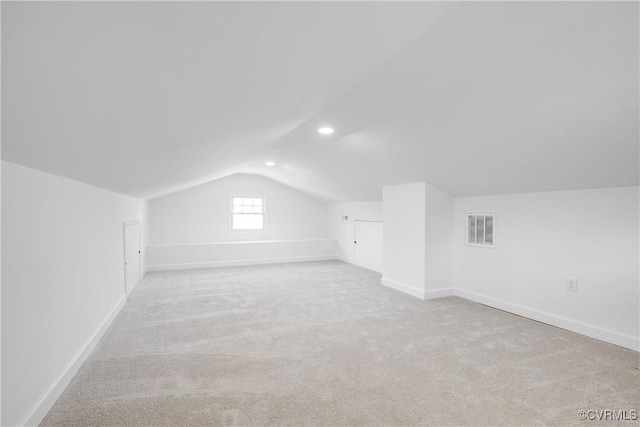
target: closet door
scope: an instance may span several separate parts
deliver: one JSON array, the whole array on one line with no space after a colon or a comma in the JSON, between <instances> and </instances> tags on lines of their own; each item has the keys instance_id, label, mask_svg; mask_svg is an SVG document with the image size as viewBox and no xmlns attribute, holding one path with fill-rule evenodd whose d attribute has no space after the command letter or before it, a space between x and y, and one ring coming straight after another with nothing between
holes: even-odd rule
<instances>
[{"instance_id":1,"label":"closet door","mask_svg":"<svg viewBox=\"0 0 640 427\"><path fill-rule=\"evenodd\" d=\"M140 259L140 223L134 223L132 224L125 224L124 229L125 257L125 291L128 296L137 284L140 278L140 268L141 264Z\"/></svg>"},{"instance_id":2,"label":"closet door","mask_svg":"<svg viewBox=\"0 0 640 427\"><path fill-rule=\"evenodd\" d=\"M383 268L383 223L380 221L374 221L354 220L354 264L381 273Z\"/></svg>"}]
</instances>

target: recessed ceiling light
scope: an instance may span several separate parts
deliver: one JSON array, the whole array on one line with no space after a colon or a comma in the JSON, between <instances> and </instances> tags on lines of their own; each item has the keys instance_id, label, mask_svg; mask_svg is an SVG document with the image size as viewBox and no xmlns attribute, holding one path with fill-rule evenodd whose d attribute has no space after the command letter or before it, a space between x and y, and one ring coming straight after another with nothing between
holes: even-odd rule
<instances>
[{"instance_id":1,"label":"recessed ceiling light","mask_svg":"<svg viewBox=\"0 0 640 427\"><path fill-rule=\"evenodd\" d=\"M318 131L319 133L325 135L329 135L334 133L334 129L329 127L322 127L318 129Z\"/></svg>"},{"instance_id":2,"label":"recessed ceiling light","mask_svg":"<svg viewBox=\"0 0 640 427\"><path fill-rule=\"evenodd\" d=\"M264 165L269 166L275 166L275 162L271 161L268 161L264 163L266 164Z\"/></svg>"}]
</instances>

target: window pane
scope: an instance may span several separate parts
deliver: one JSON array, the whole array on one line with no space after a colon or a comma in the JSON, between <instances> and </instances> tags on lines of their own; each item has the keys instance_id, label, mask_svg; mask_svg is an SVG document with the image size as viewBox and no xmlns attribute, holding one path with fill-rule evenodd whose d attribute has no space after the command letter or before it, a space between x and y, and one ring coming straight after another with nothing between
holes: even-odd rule
<instances>
[{"instance_id":1,"label":"window pane","mask_svg":"<svg viewBox=\"0 0 640 427\"><path fill-rule=\"evenodd\" d=\"M233 198L233 212L236 213L242 212L242 199L238 198Z\"/></svg>"},{"instance_id":2,"label":"window pane","mask_svg":"<svg viewBox=\"0 0 640 427\"><path fill-rule=\"evenodd\" d=\"M232 229L237 230L260 230L264 228L264 206L263 208L264 202L262 198L246 197L232 197Z\"/></svg>"},{"instance_id":3,"label":"window pane","mask_svg":"<svg viewBox=\"0 0 640 427\"><path fill-rule=\"evenodd\" d=\"M493 245L493 216L486 216L485 219L485 243L488 244Z\"/></svg>"},{"instance_id":4,"label":"window pane","mask_svg":"<svg viewBox=\"0 0 640 427\"><path fill-rule=\"evenodd\" d=\"M468 218L468 234L469 232L468 239L468 243L475 243L476 241L475 235L476 233L475 220L475 216L473 215L469 215Z\"/></svg>"},{"instance_id":5,"label":"window pane","mask_svg":"<svg viewBox=\"0 0 640 427\"><path fill-rule=\"evenodd\" d=\"M263 215L255 214L234 214L232 221L232 228L235 230L259 230L263 229Z\"/></svg>"},{"instance_id":6,"label":"window pane","mask_svg":"<svg viewBox=\"0 0 640 427\"><path fill-rule=\"evenodd\" d=\"M476 242L480 244L483 244L485 240L484 239L484 220L485 216L479 215L477 217L477 227Z\"/></svg>"}]
</instances>

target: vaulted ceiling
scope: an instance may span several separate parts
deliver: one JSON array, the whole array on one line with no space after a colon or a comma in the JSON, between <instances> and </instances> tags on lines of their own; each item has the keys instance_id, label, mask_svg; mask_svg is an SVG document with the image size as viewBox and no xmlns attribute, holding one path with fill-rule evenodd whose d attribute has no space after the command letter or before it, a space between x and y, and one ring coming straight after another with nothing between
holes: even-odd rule
<instances>
[{"instance_id":1,"label":"vaulted ceiling","mask_svg":"<svg viewBox=\"0 0 640 427\"><path fill-rule=\"evenodd\" d=\"M456 196L639 185L639 35L638 2L496 2L486 3L386 2L311 3L99 2L2 2L2 159L138 197L152 197L239 172L260 174L330 201L380 200L383 185L426 181ZM332 136L318 135L317 128L328 124L336 129Z\"/></svg>"}]
</instances>

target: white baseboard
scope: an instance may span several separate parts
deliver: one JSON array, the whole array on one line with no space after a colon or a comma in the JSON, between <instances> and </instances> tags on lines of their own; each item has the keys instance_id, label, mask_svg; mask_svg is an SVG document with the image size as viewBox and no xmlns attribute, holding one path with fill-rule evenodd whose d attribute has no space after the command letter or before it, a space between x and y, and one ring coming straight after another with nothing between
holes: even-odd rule
<instances>
[{"instance_id":1,"label":"white baseboard","mask_svg":"<svg viewBox=\"0 0 640 427\"><path fill-rule=\"evenodd\" d=\"M381 282L382 285L389 287L393 289L413 296L423 300L427 300L432 299L445 297L454 295L454 288L445 288L441 289L424 291L424 290L417 289L405 284L388 278L382 277Z\"/></svg>"},{"instance_id":2,"label":"white baseboard","mask_svg":"<svg viewBox=\"0 0 640 427\"><path fill-rule=\"evenodd\" d=\"M640 339L612 331L581 322L526 307L521 305L515 304L462 289L456 288L454 292L456 296L476 302L534 320L594 338L603 341L636 351L640 351Z\"/></svg>"},{"instance_id":3,"label":"white baseboard","mask_svg":"<svg viewBox=\"0 0 640 427\"><path fill-rule=\"evenodd\" d=\"M33 406L18 425L23 426L38 426L44 418L85 361L91 353L106 331L124 306L127 300L127 296L123 296L116 305L106 317L100 326L89 340L84 346L72 359L64 369L62 373L37 402Z\"/></svg>"},{"instance_id":4,"label":"white baseboard","mask_svg":"<svg viewBox=\"0 0 640 427\"><path fill-rule=\"evenodd\" d=\"M280 258L246 259L248 260L235 260L214 262L192 263L153 265L147 266L147 272L195 269L221 267L258 265L283 263L302 262L315 261L334 260L338 258L333 255L323 255L321 256L304 256Z\"/></svg>"},{"instance_id":5,"label":"white baseboard","mask_svg":"<svg viewBox=\"0 0 640 427\"><path fill-rule=\"evenodd\" d=\"M440 289L425 291L425 298L423 299L433 299L445 297L454 296L454 288L442 288Z\"/></svg>"},{"instance_id":6,"label":"white baseboard","mask_svg":"<svg viewBox=\"0 0 640 427\"><path fill-rule=\"evenodd\" d=\"M425 293L423 290L417 289L405 284L388 278L382 277L381 284L388 287L401 292L405 293L423 300L425 299Z\"/></svg>"},{"instance_id":7,"label":"white baseboard","mask_svg":"<svg viewBox=\"0 0 640 427\"><path fill-rule=\"evenodd\" d=\"M338 255L338 256L333 257L336 259L342 261L346 263L353 264L353 260L352 259L347 257L341 256Z\"/></svg>"}]
</instances>

